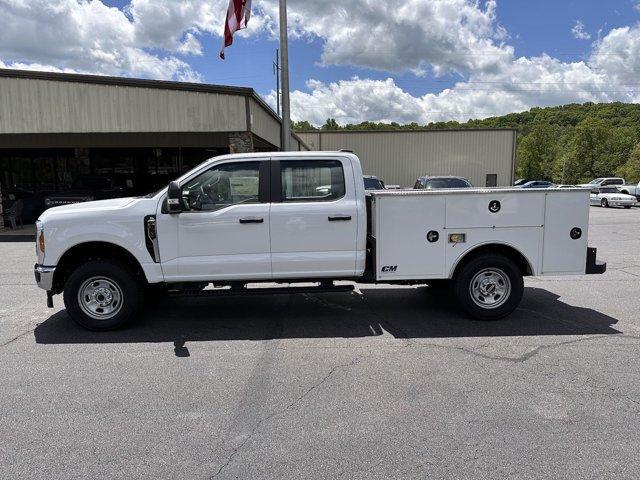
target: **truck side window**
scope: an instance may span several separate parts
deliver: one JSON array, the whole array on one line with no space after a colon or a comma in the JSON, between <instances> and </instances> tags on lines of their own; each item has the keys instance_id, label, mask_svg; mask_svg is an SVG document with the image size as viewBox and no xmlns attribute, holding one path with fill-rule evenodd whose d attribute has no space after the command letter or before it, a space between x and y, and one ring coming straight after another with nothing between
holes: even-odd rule
<instances>
[{"instance_id":1,"label":"truck side window","mask_svg":"<svg viewBox=\"0 0 640 480\"><path fill-rule=\"evenodd\" d=\"M259 162L238 162L215 166L191 180L183 186L182 191L183 202L190 211L215 211L236 204L259 203Z\"/></svg>"},{"instance_id":2,"label":"truck side window","mask_svg":"<svg viewBox=\"0 0 640 480\"><path fill-rule=\"evenodd\" d=\"M325 160L299 161L281 161L282 197L284 202L332 201L342 198L345 194L345 184L343 168L341 162L336 160Z\"/></svg>"}]
</instances>

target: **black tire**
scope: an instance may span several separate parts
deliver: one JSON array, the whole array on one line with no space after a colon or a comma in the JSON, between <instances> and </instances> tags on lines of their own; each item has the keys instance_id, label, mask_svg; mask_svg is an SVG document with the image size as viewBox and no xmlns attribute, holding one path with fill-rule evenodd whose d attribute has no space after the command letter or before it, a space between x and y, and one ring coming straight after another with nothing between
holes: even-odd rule
<instances>
[{"instance_id":1,"label":"black tire","mask_svg":"<svg viewBox=\"0 0 640 480\"><path fill-rule=\"evenodd\" d=\"M601 201L601 207L603 208L607 208L609 207L608 200L605 198L604 197Z\"/></svg>"},{"instance_id":2,"label":"black tire","mask_svg":"<svg viewBox=\"0 0 640 480\"><path fill-rule=\"evenodd\" d=\"M524 284L522 274L518 266L511 259L499 254L484 254L466 262L458 268L452 281L452 292L460 307L468 314L475 319L485 321L491 321L503 318L512 313L518 306L522 298L524 290ZM480 292L481 288L487 288L490 292L483 297ZM484 301L479 299L473 300L477 296L484 299L485 306L480 306ZM504 295L499 295L499 291L504 291ZM494 304L490 305L493 300Z\"/></svg>"},{"instance_id":3,"label":"black tire","mask_svg":"<svg viewBox=\"0 0 640 480\"><path fill-rule=\"evenodd\" d=\"M133 272L120 262L107 260L95 260L82 265L76 268L67 279L63 294L66 309L70 317L77 323L88 330L97 331L104 331L116 329L130 321L138 311L143 298L144 290ZM86 301L81 300L81 289L85 294ZM105 301L104 305L98 303L98 299ZM94 308L93 316L89 313Z\"/></svg>"}]
</instances>

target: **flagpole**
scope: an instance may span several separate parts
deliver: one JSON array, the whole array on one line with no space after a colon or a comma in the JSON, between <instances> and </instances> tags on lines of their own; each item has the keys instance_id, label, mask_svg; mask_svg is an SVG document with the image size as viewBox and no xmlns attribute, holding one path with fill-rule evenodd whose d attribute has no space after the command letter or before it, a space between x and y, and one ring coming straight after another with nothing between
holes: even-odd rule
<instances>
[{"instance_id":1,"label":"flagpole","mask_svg":"<svg viewBox=\"0 0 640 480\"><path fill-rule=\"evenodd\" d=\"M288 46L287 25L287 11L286 0L279 0L280 37L280 53L281 57L280 66L281 70L282 108L282 128L281 151L289 151L291 142L291 128L290 113L289 90Z\"/></svg>"}]
</instances>

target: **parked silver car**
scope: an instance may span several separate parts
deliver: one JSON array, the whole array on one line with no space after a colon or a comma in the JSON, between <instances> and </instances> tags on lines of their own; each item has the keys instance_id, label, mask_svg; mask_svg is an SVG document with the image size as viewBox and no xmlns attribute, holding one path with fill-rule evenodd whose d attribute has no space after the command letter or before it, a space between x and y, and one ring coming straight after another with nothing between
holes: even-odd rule
<instances>
[{"instance_id":1,"label":"parked silver car","mask_svg":"<svg viewBox=\"0 0 640 480\"><path fill-rule=\"evenodd\" d=\"M628 209L637 203L635 196L624 194L620 192L614 185L609 187L603 187L592 189L590 196L590 205L599 205L604 208L612 207L616 206L619 207L621 206Z\"/></svg>"}]
</instances>

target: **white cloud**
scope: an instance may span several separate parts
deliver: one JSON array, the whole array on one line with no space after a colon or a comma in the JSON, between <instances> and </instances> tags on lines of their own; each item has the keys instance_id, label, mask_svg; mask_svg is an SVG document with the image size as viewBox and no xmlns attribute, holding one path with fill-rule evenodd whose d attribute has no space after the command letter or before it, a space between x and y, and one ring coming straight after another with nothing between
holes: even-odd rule
<instances>
[{"instance_id":1,"label":"white cloud","mask_svg":"<svg viewBox=\"0 0 640 480\"><path fill-rule=\"evenodd\" d=\"M69 0L0 0L0 16L3 20L3 27L0 31L0 56L7 67L136 76L195 81L201 78L178 54L198 54L202 47L190 31L197 31L199 24L193 23L179 33L167 30L167 36L160 42L152 35L162 22L155 25L141 24L137 19L136 0L127 12L106 5L98 0L85 1ZM147 47L165 50L166 54L152 53ZM164 2L168 5L182 2ZM163 2L157 1L157 7Z\"/></svg>"},{"instance_id":2,"label":"white cloud","mask_svg":"<svg viewBox=\"0 0 640 480\"><path fill-rule=\"evenodd\" d=\"M327 84L314 80L306 82L310 92L293 91L291 95L291 103L292 117L296 120L308 120L314 124L322 124L329 117L335 118L341 123L353 123L367 120L388 122L395 121L404 123L413 121L424 116L419 100L399 88L391 78L382 81L355 78ZM268 103L275 104L275 93L271 92L267 97Z\"/></svg>"},{"instance_id":3,"label":"white cloud","mask_svg":"<svg viewBox=\"0 0 640 480\"><path fill-rule=\"evenodd\" d=\"M189 32L185 36L185 38L182 42L177 49L180 53L185 54L201 55L203 54L201 42L195 37L193 33Z\"/></svg>"},{"instance_id":4,"label":"white cloud","mask_svg":"<svg viewBox=\"0 0 640 480\"><path fill-rule=\"evenodd\" d=\"M337 7L335 2L299 0L289 0L290 33L294 37L320 38L323 42L321 65L351 65L392 72L411 71L422 75L429 68L437 75L453 72L463 74L473 71L496 71L513 53L513 48L502 43L508 36L506 30L496 22L496 0L485 1L483 8L478 0L439 0L435 1L415 0L394 1L344 0ZM271 0L262 3L261 17L265 24L264 28L275 33L275 20L278 16L277 1Z\"/></svg>"},{"instance_id":5,"label":"white cloud","mask_svg":"<svg viewBox=\"0 0 640 480\"><path fill-rule=\"evenodd\" d=\"M201 34L221 36L223 13L229 3L225 0L132 0L123 10L106 6L101 0L0 0L0 17L8 27L0 31L0 57L6 62L35 63L80 71L92 71L110 74L153 76L160 72L172 79L195 74L179 56L202 54ZM508 33L496 22L496 0L481 2L477 0L409 0L399 1L345 0L339 4L323 1L289 0L289 13L292 38L317 38L323 42L321 61L323 65L352 65L393 72L410 71L421 75L431 70L437 75L454 72L464 75L472 71L495 71L514 54L512 47L502 44ZM263 33L277 37L278 0L254 1L254 10L248 30L241 32L242 36ZM142 60L143 53L155 57ZM164 58L158 51L167 52Z\"/></svg>"},{"instance_id":6,"label":"white cloud","mask_svg":"<svg viewBox=\"0 0 640 480\"><path fill-rule=\"evenodd\" d=\"M170 0L132 0L126 9L132 20L131 22L135 29L135 37L138 45L163 48L170 51L181 51L185 49L185 45L195 46L196 39L195 35L206 33L219 35L222 31L222 27L224 16L228 3L223 0L192 0L188 1ZM197 46L195 49L187 47L188 53L199 52Z\"/></svg>"},{"instance_id":7,"label":"white cloud","mask_svg":"<svg viewBox=\"0 0 640 480\"><path fill-rule=\"evenodd\" d=\"M640 73L640 24L633 27L623 27L612 30L596 44L590 59L590 64L594 70L606 72L615 88L637 86Z\"/></svg>"},{"instance_id":8,"label":"white cloud","mask_svg":"<svg viewBox=\"0 0 640 480\"><path fill-rule=\"evenodd\" d=\"M495 72L473 72L468 78L441 92L415 96L403 90L391 79L380 81L358 78L332 83L310 82L307 86L308 92L292 92L292 116L297 120L306 119L319 126L328 118L334 118L341 123L355 123L363 121L387 121L428 123L434 121L480 118L526 110L535 106L549 106L569 103L622 101L627 102L640 102L637 85L640 74L640 26L614 29L596 44L588 60L577 62L564 62L546 55L531 58L521 57L505 63Z\"/></svg>"},{"instance_id":9,"label":"white cloud","mask_svg":"<svg viewBox=\"0 0 640 480\"><path fill-rule=\"evenodd\" d=\"M575 38L581 40L588 40L592 37L591 36L588 32L585 31L585 26L584 24L581 20L577 20L571 31L574 37Z\"/></svg>"},{"instance_id":10,"label":"white cloud","mask_svg":"<svg viewBox=\"0 0 640 480\"><path fill-rule=\"evenodd\" d=\"M305 91L292 92L293 117L319 123L331 116L342 122L377 121L420 122L490 116L533 107L583 101L640 101L636 86L640 71L640 26L616 28L598 38L588 59L580 62L564 62L544 54L536 57L516 57L513 47L508 44L509 34L496 19L496 0L344 0L340 3L317 0L289 0L290 36L304 40L319 40L322 46L319 61L322 66L349 65L393 73L410 71L418 76L403 78L420 84L422 75L456 73L462 79L448 90L422 95L411 95L392 79L376 80L356 77L330 83L309 80ZM203 54L202 36L207 35L221 36L223 15L229 0L133 0L123 9L108 7L100 0L0 0L0 16L3 22L0 39L0 66L198 81L202 78L188 63L190 56ZM277 36L278 0L254 1L254 11L248 28L238 34ZM572 32L580 39L588 35L581 21L577 21Z\"/></svg>"}]
</instances>

